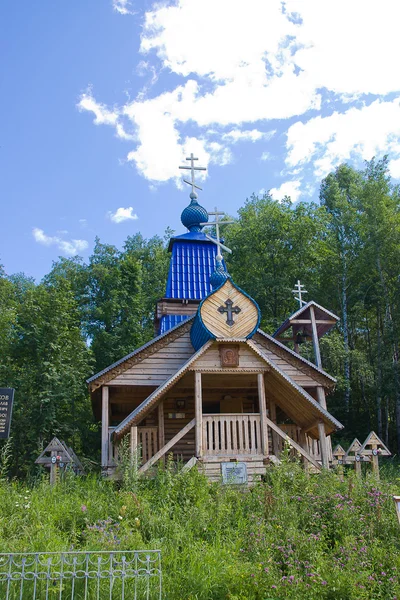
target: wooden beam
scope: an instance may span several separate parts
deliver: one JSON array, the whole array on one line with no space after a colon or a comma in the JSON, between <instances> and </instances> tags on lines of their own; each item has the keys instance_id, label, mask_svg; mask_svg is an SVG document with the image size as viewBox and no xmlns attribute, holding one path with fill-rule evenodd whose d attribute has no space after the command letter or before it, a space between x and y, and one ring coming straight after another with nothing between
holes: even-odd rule
<instances>
[{"instance_id":1,"label":"wooden beam","mask_svg":"<svg viewBox=\"0 0 400 600\"><path fill-rule=\"evenodd\" d=\"M317 398L320 405L326 410L327 410L327 405L326 401L325 390L322 386L318 386L317 389ZM328 458L329 462L333 460L332 451L332 441L330 436L326 438L327 448Z\"/></svg>"},{"instance_id":2,"label":"wooden beam","mask_svg":"<svg viewBox=\"0 0 400 600\"><path fill-rule=\"evenodd\" d=\"M324 468L329 469L328 450L324 423L321 419L318 424L318 428L320 448L322 464Z\"/></svg>"},{"instance_id":3,"label":"wooden beam","mask_svg":"<svg viewBox=\"0 0 400 600\"><path fill-rule=\"evenodd\" d=\"M315 307L311 306L310 309L312 328L313 336L312 334L315 358L317 367L321 369L322 367L321 357L320 352L318 335L316 322L314 308Z\"/></svg>"},{"instance_id":4,"label":"wooden beam","mask_svg":"<svg viewBox=\"0 0 400 600\"><path fill-rule=\"evenodd\" d=\"M304 433L308 433L311 430L315 428L318 428L319 419L317 420L307 427L303 429Z\"/></svg>"},{"instance_id":5,"label":"wooden beam","mask_svg":"<svg viewBox=\"0 0 400 600\"><path fill-rule=\"evenodd\" d=\"M142 473L146 471L171 449L174 445L192 429L195 425L197 419L193 419L162 448L148 461L139 469L139 472Z\"/></svg>"},{"instance_id":6,"label":"wooden beam","mask_svg":"<svg viewBox=\"0 0 400 600\"><path fill-rule=\"evenodd\" d=\"M102 386L102 434L101 457L101 462L102 468L108 468L108 458L109 452L108 448L109 444L109 390L108 386Z\"/></svg>"},{"instance_id":7,"label":"wooden beam","mask_svg":"<svg viewBox=\"0 0 400 600\"><path fill-rule=\"evenodd\" d=\"M159 448L163 447L165 443L164 424L164 403L162 399L158 405L158 442Z\"/></svg>"},{"instance_id":8,"label":"wooden beam","mask_svg":"<svg viewBox=\"0 0 400 600\"><path fill-rule=\"evenodd\" d=\"M317 399L320 405L326 410L327 408L325 393L325 391L323 387L321 386L317 386Z\"/></svg>"},{"instance_id":9,"label":"wooden beam","mask_svg":"<svg viewBox=\"0 0 400 600\"><path fill-rule=\"evenodd\" d=\"M130 433L130 454L131 462L133 465L134 459L134 455L137 451L138 445L138 435L137 426L131 426Z\"/></svg>"},{"instance_id":10,"label":"wooden beam","mask_svg":"<svg viewBox=\"0 0 400 600\"><path fill-rule=\"evenodd\" d=\"M264 374L260 372L257 376L258 390L259 404L260 418L261 438L261 442L263 455L267 456L269 455L268 432L267 415L266 404L265 389Z\"/></svg>"},{"instance_id":11,"label":"wooden beam","mask_svg":"<svg viewBox=\"0 0 400 600\"><path fill-rule=\"evenodd\" d=\"M269 402L270 417L273 422L276 423L277 419L276 414L276 404L270 397ZM277 435L275 431L272 431L272 446L273 454L277 455L278 449L278 445L277 440L278 442L276 435Z\"/></svg>"},{"instance_id":12,"label":"wooden beam","mask_svg":"<svg viewBox=\"0 0 400 600\"><path fill-rule=\"evenodd\" d=\"M321 470L321 465L306 451L296 442L292 439L281 429L267 417L266 420L269 426L281 437L286 441L303 456L314 466L319 470Z\"/></svg>"},{"instance_id":13,"label":"wooden beam","mask_svg":"<svg viewBox=\"0 0 400 600\"><path fill-rule=\"evenodd\" d=\"M290 320L290 324L308 324L312 323L312 319L292 319L294 320ZM337 321L333 320L327 320L315 319L315 323L317 324L333 325L337 323ZM310 307L313 311L314 313L314 308Z\"/></svg>"},{"instance_id":14,"label":"wooden beam","mask_svg":"<svg viewBox=\"0 0 400 600\"><path fill-rule=\"evenodd\" d=\"M196 428L195 432L196 446L196 458L201 458L203 450L202 445L202 378L201 373L196 371L195 374L195 412Z\"/></svg>"}]
</instances>

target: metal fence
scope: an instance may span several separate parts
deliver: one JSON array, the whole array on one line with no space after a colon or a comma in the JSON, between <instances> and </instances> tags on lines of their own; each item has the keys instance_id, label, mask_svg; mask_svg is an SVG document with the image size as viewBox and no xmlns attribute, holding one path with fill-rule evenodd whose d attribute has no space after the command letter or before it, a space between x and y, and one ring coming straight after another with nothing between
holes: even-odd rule
<instances>
[{"instance_id":1,"label":"metal fence","mask_svg":"<svg viewBox=\"0 0 400 600\"><path fill-rule=\"evenodd\" d=\"M161 599L162 589L161 566L161 551L152 551L75 552L51 553L22 553L0 554L0 600L151 600Z\"/></svg>"}]
</instances>

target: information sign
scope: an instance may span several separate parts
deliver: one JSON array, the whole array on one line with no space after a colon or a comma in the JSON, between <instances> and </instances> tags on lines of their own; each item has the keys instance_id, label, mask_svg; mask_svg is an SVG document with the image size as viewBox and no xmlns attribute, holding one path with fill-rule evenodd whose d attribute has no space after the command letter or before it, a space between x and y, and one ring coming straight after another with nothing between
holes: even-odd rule
<instances>
[{"instance_id":1,"label":"information sign","mask_svg":"<svg viewBox=\"0 0 400 600\"><path fill-rule=\"evenodd\" d=\"M10 388L0 388L0 439L5 439L9 437L12 411L14 394L14 389Z\"/></svg>"},{"instance_id":2,"label":"information sign","mask_svg":"<svg viewBox=\"0 0 400 600\"><path fill-rule=\"evenodd\" d=\"M247 470L246 463L236 462L226 462L221 464L222 476L222 480L224 484L243 484L247 483Z\"/></svg>"}]
</instances>

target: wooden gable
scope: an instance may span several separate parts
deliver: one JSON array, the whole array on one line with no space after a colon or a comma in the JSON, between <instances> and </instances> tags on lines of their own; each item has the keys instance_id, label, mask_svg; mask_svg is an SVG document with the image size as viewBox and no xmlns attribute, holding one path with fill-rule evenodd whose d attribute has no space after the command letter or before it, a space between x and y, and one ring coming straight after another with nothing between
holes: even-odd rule
<instances>
[{"instance_id":1,"label":"wooden gable","mask_svg":"<svg viewBox=\"0 0 400 600\"><path fill-rule=\"evenodd\" d=\"M245 342L235 343L222 343L217 341L195 361L190 365L190 370L200 370L203 372L235 372L239 373L250 372L261 372L267 370L268 366L265 361L252 350ZM228 365L224 366L222 355L222 349L232 349L232 351L238 353L238 357L237 366Z\"/></svg>"},{"instance_id":2,"label":"wooden gable","mask_svg":"<svg viewBox=\"0 0 400 600\"><path fill-rule=\"evenodd\" d=\"M183 335L175 339L149 356L145 358L136 364L129 366L122 372L108 382L109 385L116 386L141 386L145 385L154 386L158 386L165 382L171 376L193 355L194 351L190 339L190 334L188 330Z\"/></svg>"},{"instance_id":3,"label":"wooden gable","mask_svg":"<svg viewBox=\"0 0 400 600\"><path fill-rule=\"evenodd\" d=\"M289 377L296 383L304 388L315 387L319 385L329 388L334 386L335 380L325 374L312 364L291 353L288 349L279 344L275 343L273 339L269 340L263 338L258 332L252 339L253 342L265 357L276 365Z\"/></svg>"}]
</instances>

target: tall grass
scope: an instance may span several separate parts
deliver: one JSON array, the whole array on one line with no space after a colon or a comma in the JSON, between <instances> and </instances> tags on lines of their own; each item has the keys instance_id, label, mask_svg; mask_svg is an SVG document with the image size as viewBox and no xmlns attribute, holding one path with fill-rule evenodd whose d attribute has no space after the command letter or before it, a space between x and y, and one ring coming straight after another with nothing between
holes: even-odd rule
<instances>
[{"instance_id":1,"label":"tall grass","mask_svg":"<svg viewBox=\"0 0 400 600\"><path fill-rule=\"evenodd\" d=\"M265 482L243 489L210 483L194 469L186 473L176 472L171 462L159 469L153 478L141 478L124 466L124 481L119 484L91 476L80 478L70 475L51 489L46 477L31 486L15 481L0 481L0 551L30 551L140 549L162 549L164 595L170 600L206 600L332 599L337 600L400 599L400 530L391 496L400 492L400 478L397 470L378 481L369 473L359 481L351 471L343 476L330 472L308 477L299 465L288 460L268 471Z\"/></svg>"}]
</instances>

